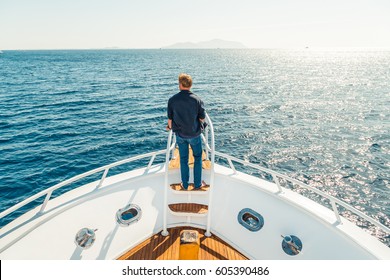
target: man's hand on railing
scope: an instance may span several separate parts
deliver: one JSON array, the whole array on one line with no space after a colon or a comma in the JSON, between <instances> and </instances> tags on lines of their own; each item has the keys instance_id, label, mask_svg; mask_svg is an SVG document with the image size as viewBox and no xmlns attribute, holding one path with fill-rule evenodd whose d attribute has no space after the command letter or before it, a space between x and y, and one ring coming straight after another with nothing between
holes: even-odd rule
<instances>
[{"instance_id":1,"label":"man's hand on railing","mask_svg":"<svg viewBox=\"0 0 390 280\"><path fill-rule=\"evenodd\" d=\"M208 125L205 121L201 122L200 123L202 133L206 128Z\"/></svg>"}]
</instances>

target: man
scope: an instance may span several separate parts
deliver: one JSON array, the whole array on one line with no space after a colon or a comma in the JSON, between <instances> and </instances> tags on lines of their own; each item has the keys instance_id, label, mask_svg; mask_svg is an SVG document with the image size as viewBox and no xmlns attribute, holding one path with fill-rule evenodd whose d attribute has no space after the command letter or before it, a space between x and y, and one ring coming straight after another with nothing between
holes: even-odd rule
<instances>
[{"instance_id":1,"label":"man","mask_svg":"<svg viewBox=\"0 0 390 280\"><path fill-rule=\"evenodd\" d=\"M201 124L205 118L205 110L202 100L196 95L190 91L192 84L192 79L190 75L186 74L179 74L179 86L180 92L171 97L168 102L168 123L167 130L172 129L175 133L180 155L180 167L181 171L182 187L186 190L188 189L189 173L188 161L189 159L189 144L191 147L193 152L194 162L194 188L197 189L201 188L204 184L201 178L202 176L202 143L200 133L201 135Z\"/></svg>"}]
</instances>

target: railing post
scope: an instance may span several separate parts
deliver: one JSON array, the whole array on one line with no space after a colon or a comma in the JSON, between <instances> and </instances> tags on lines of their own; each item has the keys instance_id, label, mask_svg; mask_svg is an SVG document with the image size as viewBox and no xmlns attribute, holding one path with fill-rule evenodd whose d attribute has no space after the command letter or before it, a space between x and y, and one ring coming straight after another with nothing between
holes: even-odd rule
<instances>
[{"instance_id":1,"label":"railing post","mask_svg":"<svg viewBox=\"0 0 390 280\"><path fill-rule=\"evenodd\" d=\"M209 132L209 127L207 127L205 131L205 142L206 146L205 144L206 148L205 150L206 152L206 160L209 160L209 150L207 148L208 138L209 140L209 135L208 130Z\"/></svg>"},{"instance_id":2,"label":"railing post","mask_svg":"<svg viewBox=\"0 0 390 280\"><path fill-rule=\"evenodd\" d=\"M175 153L175 149L176 148L172 149L172 153L171 158L174 159L175 158L174 151ZM176 135L172 133L173 135L173 143L176 143ZM170 147L170 146L168 146L167 148L169 151ZM169 137L170 137L171 140L172 135L171 137L171 133Z\"/></svg>"},{"instance_id":3,"label":"railing post","mask_svg":"<svg viewBox=\"0 0 390 280\"><path fill-rule=\"evenodd\" d=\"M155 153L151 158L151 161L150 159L149 163L147 167L147 172L149 170L153 163L155 159L156 155Z\"/></svg>"},{"instance_id":4,"label":"railing post","mask_svg":"<svg viewBox=\"0 0 390 280\"><path fill-rule=\"evenodd\" d=\"M233 163L231 159L229 158L227 158L230 168L232 169L234 174L237 174L237 172Z\"/></svg>"},{"instance_id":5,"label":"railing post","mask_svg":"<svg viewBox=\"0 0 390 280\"><path fill-rule=\"evenodd\" d=\"M105 179L108 173L109 169L110 168L106 168L99 183L96 188L97 189L101 187L103 183L103 182Z\"/></svg>"},{"instance_id":6,"label":"railing post","mask_svg":"<svg viewBox=\"0 0 390 280\"><path fill-rule=\"evenodd\" d=\"M214 133L213 124L207 113L206 114L206 119L209 125L209 127L211 135L211 164L210 181L209 196L208 211L207 220L206 231L204 235L207 237L211 237L211 217L213 209L213 202L212 198L214 186L215 172L215 138Z\"/></svg>"},{"instance_id":7,"label":"railing post","mask_svg":"<svg viewBox=\"0 0 390 280\"><path fill-rule=\"evenodd\" d=\"M335 201L332 200L330 201L334 212L338 223L341 223L341 219L338 211L337 206L335 202Z\"/></svg>"},{"instance_id":8,"label":"railing post","mask_svg":"<svg viewBox=\"0 0 390 280\"><path fill-rule=\"evenodd\" d=\"M44 210L48 202L49 201L52 194L52 191L51 191L49 192L48 192L42 205L38 213L39 214L43 213Z\"/></svg>"},{"instance_id":9,"label":"railing post","mask_svg":"<svg viewBox=\"0 0 390 280\"><path fill-rule=\"evenodd\" d=\"M280 193L284 192L282 190L282 189L279 179L276 175L272 175L275 183L277 185L279 192Z\"/></svg>"},{"instance_id":10,"label":"railing post","mask_svg":"<svg viewBox=\"0 0 390 280\"><path fill-rule=\"evenodd\" d=\"M161 233L164 237L165 236L169 235L169 232L167 230L167 221L168 201L168 197L167 199L168 193L168 187L169 189L168 183L169 163L170 148L172 139L172 130L170 130L169 133L167 144L166 156L165 165L165 171L164 190L164 195L163 214L163 229Z\"/></svg>"}]
</instances>

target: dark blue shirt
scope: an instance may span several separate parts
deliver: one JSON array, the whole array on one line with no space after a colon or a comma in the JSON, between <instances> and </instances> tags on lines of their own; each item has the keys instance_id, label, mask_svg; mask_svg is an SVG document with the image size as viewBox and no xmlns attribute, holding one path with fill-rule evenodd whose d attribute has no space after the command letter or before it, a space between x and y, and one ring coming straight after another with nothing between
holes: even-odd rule
<instances>
[{"instance_id":1,"label":"dark blue shirt","mask_svg":"<svg viewBox=\"0 0 390 280\"><path fill-rule=\"evenodd\" d=\"M168 118L172 120L172 128L173 132L178 133L180 137L187 138L191 138L199 136L201 134L201 130L200 123L199 119L205 119L205 111L203 101L195 94L188 90L183 90L176 94L169 99L168 104Z\"/></svg>"}]
</instances>

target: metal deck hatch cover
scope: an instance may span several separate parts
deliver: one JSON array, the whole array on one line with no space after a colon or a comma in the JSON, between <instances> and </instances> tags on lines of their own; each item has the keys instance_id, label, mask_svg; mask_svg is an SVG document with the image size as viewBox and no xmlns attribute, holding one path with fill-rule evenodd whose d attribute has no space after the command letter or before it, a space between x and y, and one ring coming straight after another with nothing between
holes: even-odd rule
<instances>
[{"instance_id":1,"label":"metal deck hatch cover","mask_svg":"<svg viewBox=\"0 0 390 280\"><path fill-rule=\"evenodd\" d=\"M253 210L249 208L243 208L239 213L237 218L239 223L246 228L251 231L256 232L254 231L259 231L264 225L264 219L261 214L260 214Z\"/></svg>"},{"instance_id":2,"label":"metal deck hatch cover","mask_svg":"<svg viewBox=\"0 0 390 280\"><path fill-rule=\"evenodd\" d=\"M142 215L142 211L140 207L138 205L134 204L129 204L123 208L119 209L116 214L116 220L119 225L123 226L127 226L140 220Z\"/></svg>"}]
</instances>

